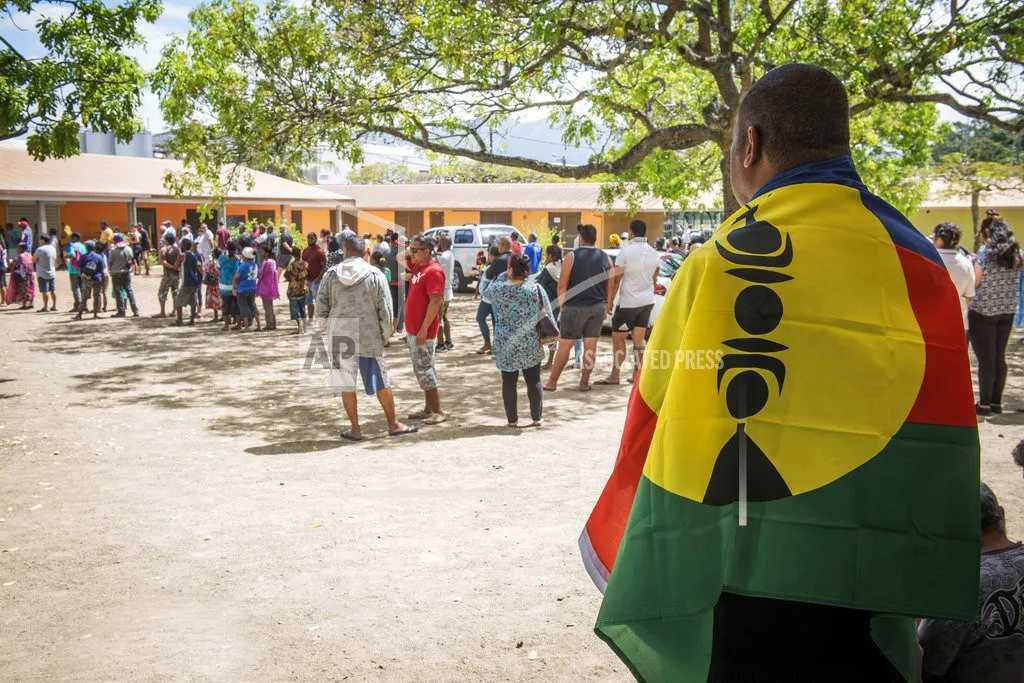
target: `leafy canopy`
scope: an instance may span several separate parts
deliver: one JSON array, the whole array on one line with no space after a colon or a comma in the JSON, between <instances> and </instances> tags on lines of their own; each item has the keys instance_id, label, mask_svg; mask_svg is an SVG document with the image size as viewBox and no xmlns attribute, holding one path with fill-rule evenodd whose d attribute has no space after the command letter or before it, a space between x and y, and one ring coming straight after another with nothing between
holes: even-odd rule
<instances>
[{"instance_id":1,"label":"leafy canopy","mask_svg":"<svg viewBox=\"0 0 1024 683\"><path fill-rule=\"evenodd\" d=\"M128 49L143 43L138 27L140 21L154 22L162 12L160 0L124 0L118 5L99 0L0 0L0 10L8 12L11 28L0 28L0 140L28 134L27 148L35 158L64 157L79 153L79 130L83 126L97 130L112 131L119 140L126 141L141 128L137 116L145 76L138 62L127 54ZM3 33L19 30L15 12L28 14L27 22L32 22L44 52L41 56L23 55Z\"/></svg>"},{"instance_id":2,"label":"leafy canopy","mask_svg":"<svg viewBox=\"0 0 1024 683\"><path fill-rule=\"evenodd\" d=\"M213 0L191 12L192 33L167 47L153 83L163 97L163 112L176 135L176 151L196 166L193 182L210 182L224 159L259 167L267 154L301 167L320 143L360 160L360 142L372 136L414 144L430 152L572 178L606 178L607 193L652 192L674 204L721 180L725 209L734 209L727 161L737 109L744 94L764 71L787 62L807 62L828 67L844 81L850 93L856 159L871 186L903 209L910 209L924 187L908 169L924 165L938 134L938 106L1013 132L1022 128L1021 66L1024 61L1024 6L1017 0L394 0L327 0L289 1ZM545 116L564 132L564 143L593 149L588 162L571 166L505 152L501 139L510 122L526 114Z\"/></svg>"}]
</instances>

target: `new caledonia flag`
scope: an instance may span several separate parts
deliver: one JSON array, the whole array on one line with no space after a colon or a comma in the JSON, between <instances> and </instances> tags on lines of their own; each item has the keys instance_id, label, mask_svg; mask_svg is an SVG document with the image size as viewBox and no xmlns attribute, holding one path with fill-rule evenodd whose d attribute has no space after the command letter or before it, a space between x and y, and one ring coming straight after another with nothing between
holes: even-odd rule
<instances>
[{"instance_id":1,"label":"new caledonia flag","mask_svg":"<svg viewBox=\"0 0 1024 683\"><path fill-rule=\"evenodd\" d=\"M847 607L873 612L872 635L879 647L909 680L913 668L914 616L974 620L977 616L979 549L979 448L970 372L958 296L935 249L898 211L865 190L849 156L796 168L775 178L683 263L667 296L631 398L615 468L579 540L588 573L605 593L595 629L641 680L694 682L708 679L713 609L721 592Z\"/></svg>"}]
</instances>

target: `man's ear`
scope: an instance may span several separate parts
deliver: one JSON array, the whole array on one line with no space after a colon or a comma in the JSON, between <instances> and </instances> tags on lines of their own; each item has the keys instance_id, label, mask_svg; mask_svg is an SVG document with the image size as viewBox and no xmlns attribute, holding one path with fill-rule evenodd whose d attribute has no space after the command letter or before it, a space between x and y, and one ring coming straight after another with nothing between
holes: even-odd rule
<instances>
[{"instance_id":1,"label":"man's ear","mask_svg":"<svg viewBox=\"0 0 1024 683\"><path fill-rule=\"evenodd\" d=\"M746 141L743 160L743 164L745 168L751 168L762 160L762 139L759 130L753 126L748 126L746 130Z\"/></svg>"}]
</instances>

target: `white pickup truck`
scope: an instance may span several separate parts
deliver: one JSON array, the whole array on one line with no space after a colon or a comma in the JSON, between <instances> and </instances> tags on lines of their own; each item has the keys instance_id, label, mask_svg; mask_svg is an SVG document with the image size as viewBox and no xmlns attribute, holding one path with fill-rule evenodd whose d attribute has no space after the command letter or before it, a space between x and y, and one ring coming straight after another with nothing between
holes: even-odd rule
<instances>
[{"instance_id":1,"label":"white pickup truck","mask_svg":"<svg viewBox=\"0 0 1024 683\"><path fill-rule=\"evenodd\" d=\"M470 291L470 283L480 275L482 266L486 264L488 248L500 237L515 233L525 246L526 240L522 234L512 226L501 224L466 224L455 226L443 226L427 230L423 234L435 240L443 234L449 235L452 239L452 249L455 257L454 276L452 285L455 292Z\"/></svg>"}]
</instances>

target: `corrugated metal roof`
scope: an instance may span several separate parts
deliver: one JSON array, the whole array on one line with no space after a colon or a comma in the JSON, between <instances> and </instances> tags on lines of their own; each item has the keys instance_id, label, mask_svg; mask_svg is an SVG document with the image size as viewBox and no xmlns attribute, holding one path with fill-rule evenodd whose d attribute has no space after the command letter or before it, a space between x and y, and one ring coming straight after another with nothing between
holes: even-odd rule
<instances>
[{"instance_id":1,"label":"corrugated metal roof","mask_svg":"<svg viewBox=\"0 0 1024 683\"><path fill-rule=\"evenodd\" d=\"M84 154L63 159L33 160L26 150L0 149L0 199L95 199L119 200L137 199L174 200L164 186L164 176L169 171L179 172L185 169L180 160ZM249 171L254 181L252 188L241 187L229 195L228 201L252 203L285 203L295 206L315 206L330 207L353 204L351 198L319 187L306 185L257 171ZM207 197L194 196L186 198L201 201Z\"/></svg>"},{"instance_id":2,"label":"corrugated metal roof","mask_svg":"<svg viewBox=\"0 0 1024 683\"><path fill-rule=\"evenodd\" d=\"M539 183L391 184L382 185L348 184L324 185L320 187L352 197L360 209L407 210L447 209L452 210L556 210L624 211L628 209L626 201L618 199L609 207L599 202L601 183L568 182L564 183ZM722 203L713 191L695 198L692 204L694 209L706 208L710 209ZM665 211L663 201L649 195L640 201L639 211Z\"/></svg>"},{"instance_id":3,"label":"corrugated metal roof","mask_svg":"<svg viewBox=\"0 0 1024 683\"><path fill-rule=\"evenodd\" d=\"M961 191L951 190L947 183L935 182L930 187L929 195L921 204L921 208L934 209L938 208L955 209L969 209L971 205L970 195ZM1011 191L999 191L985 192L980 195L979 201L982 209L991 208L1024 208L1024 191Z\"/></svg>"}]
</instances>

